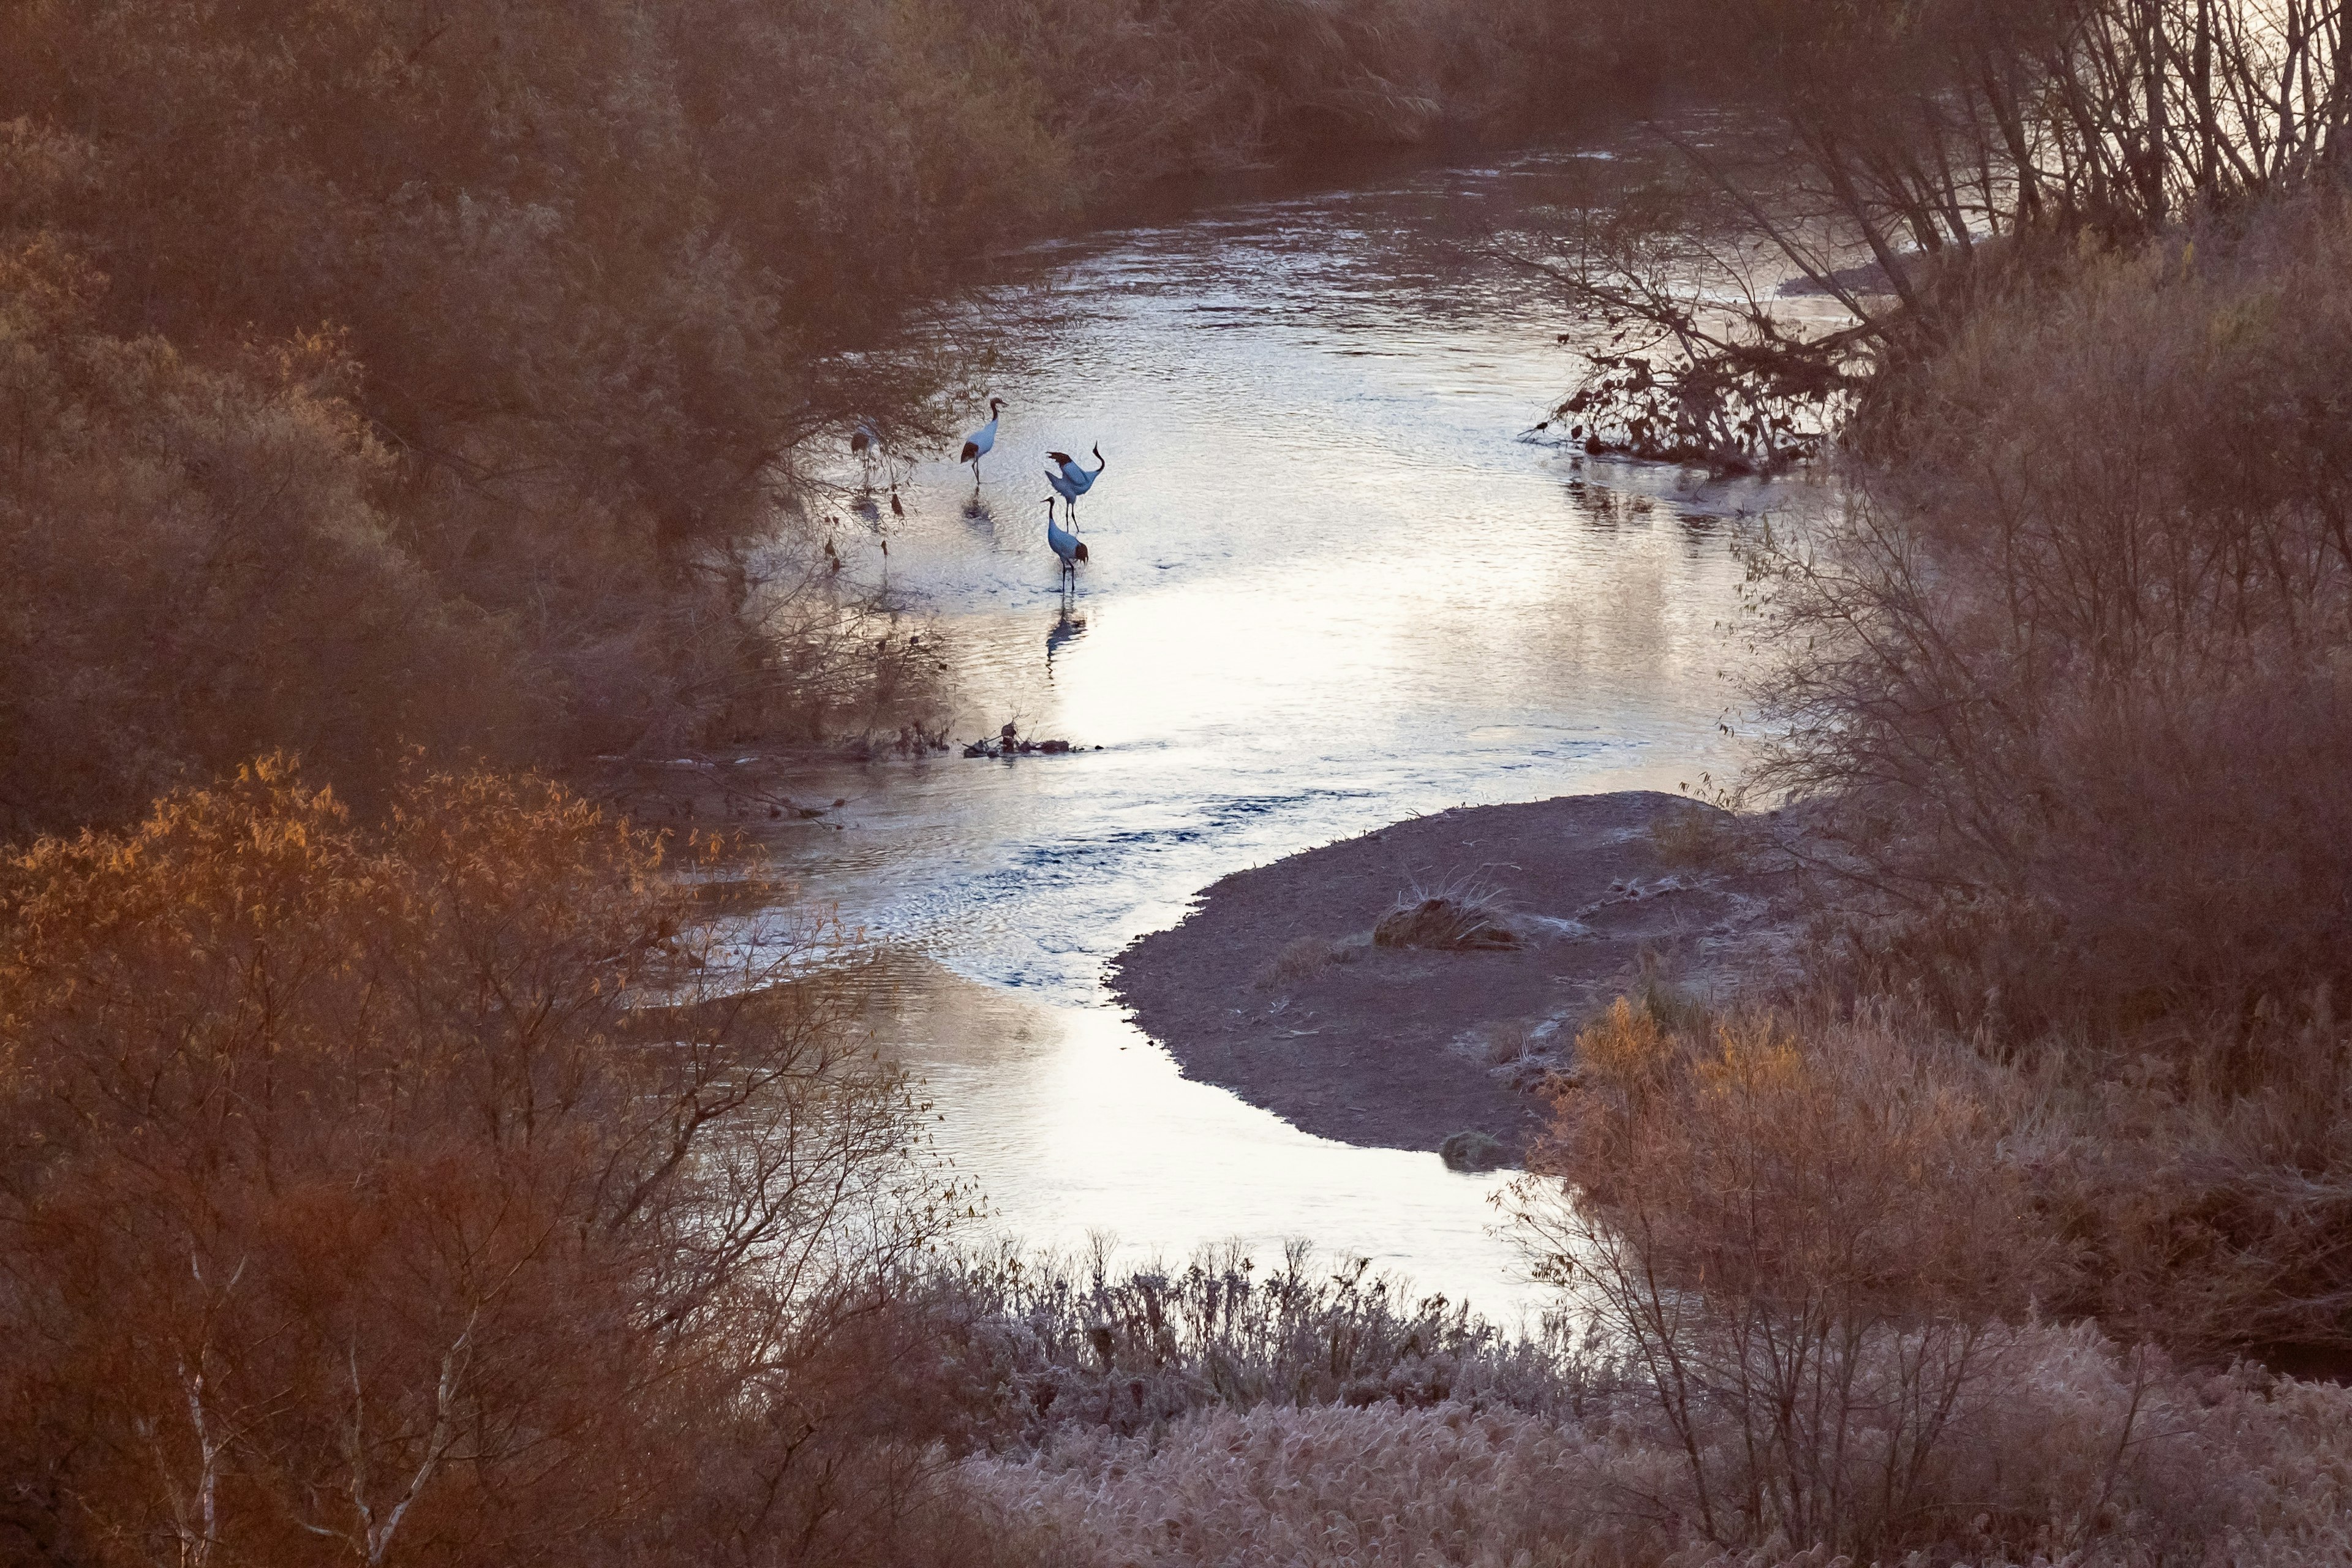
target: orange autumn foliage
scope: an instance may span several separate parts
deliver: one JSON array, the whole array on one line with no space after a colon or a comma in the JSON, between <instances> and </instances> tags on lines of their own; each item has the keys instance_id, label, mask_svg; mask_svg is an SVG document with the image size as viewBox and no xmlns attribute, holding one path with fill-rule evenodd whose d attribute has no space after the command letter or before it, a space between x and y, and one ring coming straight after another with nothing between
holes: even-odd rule
<instances>
[{"instance_id":1,"label":"orange autumn foliage","mask_svg":"<svg viewBox=\"0 0 2352 1568\"><path fill-rule=\"evenodd\" d=\"M937 1223L908 1176L908 1103L895 1075L861 1056L817 989L779 981L772 935L733 947L665 866L665 847L548 784L414 773L380 829L361 828L332 796L273 758L217 789L167 797L135 831L43 841L0 869L0 1532L8 1552L85 1563L516 1563L652 1547L683 1516L743 1525L720 1481L763 1475L777 1529L792 1520L792 1447L821 1454L826 1420L805 1418L828 1339L866 1308L875 1279Z\"/></svg>"}]
</instances>

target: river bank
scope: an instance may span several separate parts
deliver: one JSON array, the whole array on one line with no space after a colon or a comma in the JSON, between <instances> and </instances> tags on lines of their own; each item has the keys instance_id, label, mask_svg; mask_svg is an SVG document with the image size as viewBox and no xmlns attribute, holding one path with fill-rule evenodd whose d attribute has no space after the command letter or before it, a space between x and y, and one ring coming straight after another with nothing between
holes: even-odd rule
<instances>
[{"instance_id":1,"label":"river bank","mask_svg":"<svg viewBox=\"0 0 2352 1568\"><path fill-rule=\"evenodd\" d=\"M949 449L900 474L901 511L835 514L839 582L915 606L893 639L943 662L949 741L1017 731L1071 742L1063 755L788 755L755 745L671 752L641 778L655 826L747 833L801 909L905 957L873 1015L875 1048L904 1064L936 1106L935 1147L984 1194L991 1223L1034 1245L1079 1249L1108 1230L1134 1264L1234 1241L1263 1260L1299 1237L1504 1316L1538 1304L1510 1245L1492 1233L1494 1173L1449 1172L1420 1144L1329 1140L1181 1067L1104 988L1105 967L1135 939L1180 921L1198 891L1234 871L1467 802L1524 801L1733 774L1743 742L1720 723L1746 657L1720 630L1740 586L1739 519L1781 502L1781 488L1599 458L1518 437L1558 395L1570 316L1519 270L1444 255L1444 241L1603 201L1639 170L1633 150L1612 142L1244 203L1041 255L1046 273L990 381L1005 416L979 486ZM1100 447L1112 467L1081 509L1091 559L1066 598L1042 518L1045 453Z\"/></svg>"},{"instance_id":2,"label":"river bank","mask_svg":"<svg viewBox=\"0 0 2352 1568\"><path fill-rule=\"evenodd\" d=\"M1219 879L1179 925L1140 938L1114 962L1111 988L1189 1076L1225 1088L1311 1133L1359 1145L1433 1151L1461 1131L1484 1132L1515 1161L1544 1117L1539 1089L1552 1074L1570 1071L1578 1023L1651 973L1691 994L1720 996L1777 972L1795 935L1798 909L1791 873L1717 868L1694 853L1719 826L1715 809L1662 792L1629 791L1436 812ZM1452 922L1459 945L1401 945L1436 928L1412 916L1434 898L1464 912Z\"/></svg>"}]
</instances>

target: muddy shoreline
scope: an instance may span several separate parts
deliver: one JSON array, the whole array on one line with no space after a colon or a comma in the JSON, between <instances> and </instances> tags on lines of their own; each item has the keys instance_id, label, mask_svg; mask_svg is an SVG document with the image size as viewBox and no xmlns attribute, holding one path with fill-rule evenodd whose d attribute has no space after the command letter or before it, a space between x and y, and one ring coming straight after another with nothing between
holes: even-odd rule
<instances>
[{"instance_id":1,"label":"muddy shoreline","mask_svg":"<svg viewBox=\"0 0 2352 1568\"><path fill-rule=\"evenodd\" d=\"M1798 896L1790 873L1726 868L1705 849L1730 820L1709 806L1659 792L1623 792L1454 810L1412 819L1226 877L1207 889L1181 924L1139 939L1112 963L1109 984L1143 1029L1169 1048L1186 1075L1223 1087L1308 1132L1360 1146L1435 1151L1454 1133L1484 1131L1514 1163L1542 1119L1541 1086L1548 1075L1570 1069L1577 1024L1640 981L1646 964L1688 992L1718 996L1780 972L1796 932ZM1450 891L1488 908L1512 944L1460 950L1381 945L1373 928L1401 903Z\"/></svg>"}]
</instances>

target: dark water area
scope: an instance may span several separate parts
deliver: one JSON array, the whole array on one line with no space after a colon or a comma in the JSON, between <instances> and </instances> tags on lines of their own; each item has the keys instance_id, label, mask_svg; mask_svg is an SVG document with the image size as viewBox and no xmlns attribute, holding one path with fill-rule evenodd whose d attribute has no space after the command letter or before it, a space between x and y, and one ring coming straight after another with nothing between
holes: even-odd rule
<instances>
[{"instance_id":1,"label":"dark water area","mask_svg":"<svg viewBox=\"0 0 2352 1568\"><path fill-rule=\"evenodd\" d=\"M1760 486L1587 456L1524 435L1567 389L1576 363L1556 340L1580 326L1538 278L1464 248L1559 206L1606 201L1641 153L1629 143L1543 149L1465 165L1401 167L1334 184L1296 169L1265 175L1260 192L1028 253L1035 281L964 323L1008 406L978 490L950 454L922 454L898 489L908 515L842 513L834 535L855 576L888 584L934 620L953 674L959 739L992 735L1003 723L1075 743L1070 755L812 765L794 793L848 804L783 845L804 892L894 948L880 1032L929 1082L940 1146L986 1192L995 1224L1037 1244L1071 1245L1107 1231L1132 1252L1173 1256L1229 1238L1268 1252L1296 1235L1502 1310L1528 1300L1488 1198L1499 1178L1448 1173L1434 1156L1315 1139L1223 1091L1186 1080L1106 995L1101 967L1135 936L1178 921L1197 891L1225 873L1433 809L1625 787L1675 789L1735 767L1737 519L1775 499ZM1045 452L1099 444L1109 468L1077 513L1090 558L1067 600L1045 538Z\"/></svg>"}]
</instances>

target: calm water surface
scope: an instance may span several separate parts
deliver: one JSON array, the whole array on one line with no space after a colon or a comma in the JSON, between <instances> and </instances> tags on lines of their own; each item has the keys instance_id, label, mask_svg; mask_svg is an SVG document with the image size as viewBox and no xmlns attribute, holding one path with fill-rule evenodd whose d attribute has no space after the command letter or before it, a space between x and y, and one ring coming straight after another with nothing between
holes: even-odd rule
<instances>
[{"instance_id":1,"label":"calm water surface","mask_svg":"<svg viewBox=\"0 0 2352 1568\"><path fill-rule=\"evenodd\" d=\"M1045 278L1019 310L973 326L1000 357L988 388L1009 401L975 509L970 472L935 453L901 487L907 519L843 517L835 540L857 576L887 581L937 616L955 673L965 739L1005 722L1085 748L1071 756L813 768L796 788L848 805L786 847L804 889L900 951L882 1031L929 1081L939 1144L986 1193L994 1223L1034 1243L1069 1247L1108 1231L1131 1254L1179 1255L1234 1237L1265 1254L1297 1236L1507 1314L1533 1300L1488 1199L1498 1179L1449 1173L1434 1156L1315 1139L1223 1091L1187 1080L1106 994L1104 963L1223 874L1421 812L1619 787L1675 788L1734 760L1723 731L1736 581L1727 521L1759 497L1667 468L1593 460L1519 438L1563 391L1574 366L1555 338L1577 325L1525 276L1444 247L1543 204L1605 200L1621 164L1567 149L1224 206L1035 255ZM1110 467L1079 512L1091 559L1066 605L1045 536L1044 452L1100 446Z\"/></svg>"}]
</instances>

